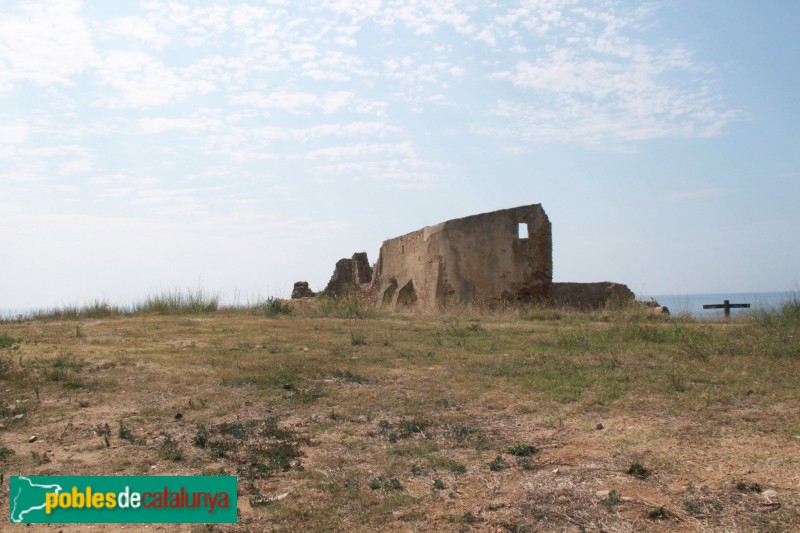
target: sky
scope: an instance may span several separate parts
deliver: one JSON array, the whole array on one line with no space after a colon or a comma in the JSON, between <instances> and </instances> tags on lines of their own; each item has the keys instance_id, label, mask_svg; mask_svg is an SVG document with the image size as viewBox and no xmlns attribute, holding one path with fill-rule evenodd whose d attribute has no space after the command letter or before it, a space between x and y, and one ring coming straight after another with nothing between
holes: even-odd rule
<instances>
[{"instance_id":1,"label":"sky","mask_svg":"<svg viewBox=\"0 0 800 533\"><path fill-rule=\"evenodd\" d=\"M294 281L305 280L317 291L325 287L337 260L363 250L375 262L382 241L447 219L541 202L553 225L554 281L611 281L625 283L639 295L793 290L800 281L800 65L800 2L719 0L613 1L346 0L241 2L0 0L0 308L37 308L105 301L123 305L168 290L200 289L237 303L290 294Z\"/></svg>"}]
</instances>

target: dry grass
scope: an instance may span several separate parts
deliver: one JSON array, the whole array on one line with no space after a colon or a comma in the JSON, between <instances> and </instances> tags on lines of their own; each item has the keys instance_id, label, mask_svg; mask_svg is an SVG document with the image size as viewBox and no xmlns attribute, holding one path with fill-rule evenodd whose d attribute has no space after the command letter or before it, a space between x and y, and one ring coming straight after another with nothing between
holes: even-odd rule
<instances>
[{"instance_id":1,"label":"dry grass","mask_svg":"<svg viewBox=\"0 0 800 533\"><path fill-rule=\"evenodd\" d=\"M0 324L0 452L0 467L5 474L238 474L240 523L213 530L409 530L446 531L787 531L800 525L800 329L796 318L772 314L727 322L652 319L634 309L584 314L544 309L452 310L444 315L378 314L352 301L293 302L292 314L275 311L274 301L257 308L205 310L202 314L117 313L103 318L57 315ZM0 492L0 521L7 520L8 482ZM110 530L109 526L84 527L88 530Z\"/></svg>"}]
</instances>

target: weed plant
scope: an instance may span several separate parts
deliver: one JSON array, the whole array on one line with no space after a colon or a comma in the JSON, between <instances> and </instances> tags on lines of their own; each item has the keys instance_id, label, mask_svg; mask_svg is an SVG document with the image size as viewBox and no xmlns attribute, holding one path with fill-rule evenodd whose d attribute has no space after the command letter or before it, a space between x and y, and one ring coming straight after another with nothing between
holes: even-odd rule
<instances>
[{"instance_id":1,"label":"weed plant","mask_svg":"<svg viewBox=\"0 0 800 533\"><path fill-rule=\"evenodd\" d=\"M159 456L164 459L170 461L177 462L183 460L183 454L178 442L172 438L172 436L167 433L162 433L163 440L159 448Z\"/></svg>"},{"instance_id":2,"label":"weed plant","mask_svg":"<svg viewBox=\"0 0 800 533\"><path fill-rule=\"evenodd\" d=\"M207 314L217 311L219 307L219 297L215 295L209 295L200 289L184 292L179 290L168 291L146 297L144 301L134 304L132 309L133 313L142 314L171 315L185 314L192 315Z\"/></svg>"},{"instance_id":3,"label":"weed plant","mask_svg":"<svg viewBox=\"0 0 800 533\"><path fill-rule=\"evenodd\" d=\"M280 316L290 316L292 313L292 309L289 304L284 302L279 299L273 297L269 297L265 301L257 303L252 310L258 314L263 314L269 317L274 318Z\"/></svg>"}]
</instances>

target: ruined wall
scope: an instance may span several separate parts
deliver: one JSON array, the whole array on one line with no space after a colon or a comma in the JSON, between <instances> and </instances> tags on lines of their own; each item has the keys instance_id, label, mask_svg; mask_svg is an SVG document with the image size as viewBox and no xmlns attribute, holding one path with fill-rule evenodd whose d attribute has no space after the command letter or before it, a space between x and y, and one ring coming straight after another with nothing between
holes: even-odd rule
<instances>
[{"instance_id":1,"label":"ruined wall","mask_svg":"<svg viewBox=\"0 0 800 533\"><path fill-rule=\"evenodd\" d=\"M563 283L552 283L549 299L554 306L585 310L598 309L613 306L623 305L635 301L635 295L626 285L610 282L578 283L567 282Z\"/></svg>"},{"instance_id":2,"label":"ruined wall","mask_svg":"<svg viewBox=\"0 0 800 533\"><path fill-rule=\"evenodd\" d=\"M369 263L366 252L359 252L354 254L351 259L344 258L337 261L334 272L324 292L330 296L340 296L371 282L372 278L372 269Z\"/></svg>"},{"instance_id":3,"label":"ruined wall","mask_svg":"<svg viewBox=\"0 0 800 533\"><path fill-rule=\"evenodd\" d=\"M379 302L385 305L409 305L418 304L427 307L452 303L488 302L500 300L531 300L547 298L552 278L552 246L550 221L540 204L535 204L452 220L383 242L373 278ZM523 237L519 236L520 223L523 225Z\"/></svg>"},{"instance_id":4,"label":"ruined wall","mask_svg":"<svg viewBox=\"0 0 800 533\"><path fill-rule=\"evenodd\" d=\"M310 289L308 282L304 281L299 281L294 283L293 290L291 294L291 299L298 299L307 298L315 296L315 292Z\"/></svg>"}]
</instances>

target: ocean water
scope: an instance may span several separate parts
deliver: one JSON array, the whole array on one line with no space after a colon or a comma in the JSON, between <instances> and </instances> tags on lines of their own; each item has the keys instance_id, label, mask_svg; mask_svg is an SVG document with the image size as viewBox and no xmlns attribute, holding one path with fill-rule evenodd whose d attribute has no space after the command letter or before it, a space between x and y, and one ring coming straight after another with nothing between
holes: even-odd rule
<instances>
[{"instance_id":1,"label":"ocean water","mask_svg":"<svg viewBox=\"0 0 800 533\"><path fill-rule=\"evenodd\" d=\"M17 317L21 315L27 315L38 310L35 308L14 308L0 307L0 319L12 319Z\"/></svg>"},{"instance_id":2,"label":"ocean water","mask_svg":"<svg viewBox=\"0 0 800 533\"><path fill-rule=\"evenodd\" d=\"M757 292L755 293L719 293L674 295L656 295L639 298L646 300L653 298L660 304L667 307L672 315L683 314L688 314L696 318L722 318L725 312L721 309L703 309L703 304L722 304L725 299L729 300L731 304L748 303L752 306L748 309L731 309L731 317L757 310L779 309L781 305L792 297L791 292Z\"/></svg>"}]
</instances>

